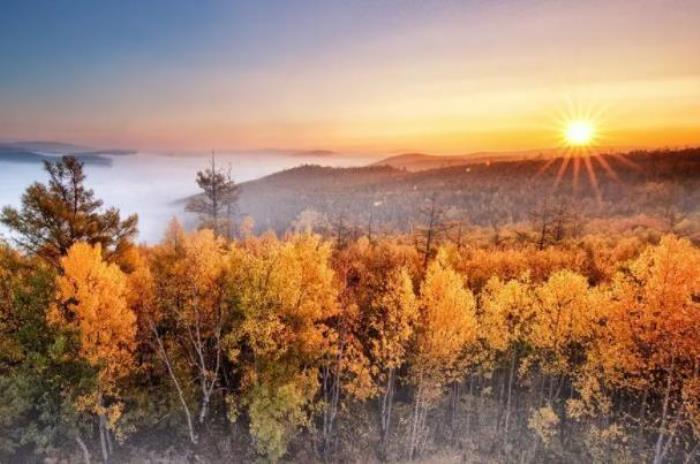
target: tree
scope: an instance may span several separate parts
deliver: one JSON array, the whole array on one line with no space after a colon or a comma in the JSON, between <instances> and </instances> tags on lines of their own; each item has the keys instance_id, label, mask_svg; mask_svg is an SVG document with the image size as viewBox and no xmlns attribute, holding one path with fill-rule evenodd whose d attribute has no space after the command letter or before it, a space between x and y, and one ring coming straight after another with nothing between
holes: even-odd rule
<instances>
[{"instance_id":1,"label":"tree","mask_svg":"<svg viewBox=\"0 0 700 464\"><path fill-rule=\"evenodd\" d=\"M583 363L587 345L595 339L594 325L597 321L596 313L597 305L593 304L592 295L585 277L569 270L564 270L553 273L547 281L535 288L534 295L534 318L529 338L531 343L537 349L534 356L543 372L549 379L547 399L550 403L559 397L568 377L577 371Z\"/></svg>"},{"instance_id":2,"label":"tree","mask_svg":"<svg viewBox=\"0 0 700 464\"><path fill-rule=\"evenodd\" d=\"M653 422L657 431L652 462L659 464L665 460L682 427L693 428L697 420L697 402L691 393L696 391L700 377L700 334L698 330L700 283L700 252L686 240L666 235L658 246L650 247L615 276L612 289L612 300L606 323L606 331L599 348L600 356L595 360L603 366L606 383L633 392L642 392L643 397L657 398L661 410ZM645 421L643 416L640 421L643 427Z\"/></svg>"},{"instance_id":3,"label":"tree","mask_svg":"<svg viewBox=\"0 0 700 464\"><path fill-rule=\"evenodd\" d=\"M334 258L334 267L341 283L341 312L355 316L349 318L352 329L345 344L352 347L359 345L370 373L369 384L362 387L354 387L352 396L368 398L379 397L379 454L382 459L387 458L395 390L399 371L405 364L407 349L412 337L414 324L417 317L417 306L411 274L417 274L420 259L415 248L386 239L371 242L369 237L362 237L354 242L336 251ZM360 359L354 358L354 364L359 365ZM339 334L345 333L339 329Z\"/></svg>"},{"instance_id":4,"label":"tree","mask_svg":"<svg viewBox=\"0 0 700 464\"><path fill-rule=\"evenodd\" d=\"M210 167L197 173L196 181L202 193L191 198L186 205L186 210L199 215L200 227L213 230L215 234L231 239L233 235L234 228L233 219L239 195L239 187L233 180L230 172L225 172L216 166L215 156L212 154Z\"/></svg>"},{"instance_id":5,"label":"tree","mask_svg":"<svg viewBox=\"0 0 700 464\"><path fill-rule=\"evenodd\" d=\"M337 314L337 288L329 261L331 248L316 235L303 234L290 236L283 242L270 235L248 240L232 250L232 287L240 313L240 324L227 335L227 352L230 361L239 364L242 369L242 405L247 406L250 422L250 430L259 453L272 461L278 461L286 452L288 442L298 429L310 421L308 407L318 392L319 369L331 348L329 344L336 336L329 333L328 320Z\"/></svg>"},{"instance_id":6,"label":"tree","mask_svg":"<svg viewBox=\"0 0 700 464\"><path fill-rule=\"evenodd\" d=\"M503 359L507 365L506 408L503 433L504 441L508 440L509 436L514 380L519 362L526 348L535 315L533 307L534 299L529 279L526 275L523 279L504 282L499 277L492 277L481 292L481 312L479 320L480 328L479 333L485 344L488 351L494 356Z\"/></svg>"},{"instance_id":7,"label":"tree","mask_svg":"<svg viewBox=\"0 0 700 464\"><path fill-rule=\"evenodd\" d=\"M534 234L534 240L539 250L543 250L547 246L554 243L558 243L568 236L577 233L579 228L576 215L572 212L570 207L565 199L552 202L548 197L544 197L534 209L530 213L530 219Z\"/></svg>"},{"instance_id":8,"label":"tree","mask_svg":"<svg viewBox=\"0 0 700 464\"><path fill-rule=\"evenodd\" d=\"M414 325L418 315L416 299L411 278L405 268L397 268L387 275L384 288L380 289L373 294L365 316L367 326L364 333L377 384L381 395L380 408L381 454L385 457L391 424L393 401L396 385L396 374L405 361L408 344L413 334Z\"/></svg>"},{"instance_id":9,"label":"tree","mask_svg":"<svg viewBox=\"0 0 700 464\"><path fill-rule=\"evenodd\" d=\"M445 218L446 214L443 208L438 205L438 194L433 194L427 201L425 205L419 209L424 222L417 229L417 233L415 239L417 248L423 257L423 270L427 269L429 261L433 257L440 242L449 228Z\"/></svg>"},{"instance_id":10,"label":"tree","mask_svg":"<svg viewBox=\"0 0 700 464\"><path fill-rule=\"evenodd\" d=\"M121 415L123 406L118 400L119 382L132 368L132 356L135 344L136 320L134 313L128 308L126 295L127 289L126 275L115 265L103 262L101 245L92 246L82 241L72 246L65 257L61 258L62 273L57 280L56 303L50 307L47 317L51 323L75 333L79 340L78 355L97 371L95 390L79 399L78 409L94 413L98 416L101 448L103 457L106 462L112 452L111 431L115 430L117 421Z\"/></svg>"},{"instance_id":11,"label":"tree","mask_svg":"<svg viewBox=\"0 0 700 464\"><path fill-rule=\"evenodd\" d=\"M413 459L420 447L423 439L426 415L430 405L439 397L443 387L463 375L461 362L467 346L476 339L475 300L471 292L463 286L461 277L448 265L444 251L439 251L437 256L429 266L420 289L419 311L411 357L411 377L415 386L414 400L408 454L409 458Z\"/></svg>"},{"instance_id":12,"label":"tree","mask_svg":"<svg viewBox=\"0 0 700 464\"><path fill-rule=\"evenodd\" d=\"M325 334L327 346L320 363L320 391L322 418L321 452L327 459L334 450L335 446L335 430L336 420L343 405L342 401L365 401L374 394L375 389L371 379L371 368L363 349L359 328L361 319L359 308L354 304L341 304L336 314L328 318L324 323L328 328Z\"/></svg>"},{"instance_id":13,"label":"tree","mask_svg":"<svg viewBox=\"0 0 700 464\"><path fill-rule=\"evenodd\" d=\"M157 350L163 361L174 384L187 419L191 443L197 441L183 387L189 380L179 378L174 365L174 358L181 357L186 365L185 372L192 370L198 386L199 407L198 422L203 426L208 416L212 397L219 383L223 360L222 341L230 313L226 295L226 283L228 267L225 247L221 238L217 238L211 230L203 230L187 235L178 224L174 223L170 228L164 242L153 251L152 268L157 308L148 323L157 345Z\"/></svg>"},{"instance_id":14,"label":"tree","mask_svg":"<svg viewBox=\"0 0 700 464\"><path fill-rule=\"evenodd\" d=\"M100 246L105 258L111 260L128 248L137 231L137 216L133 215L121 221L119 210L112 208L102 211L103 201L94 198L94 192L84 186L85 177L82 163L74 157L63 157L60 161L54 162L45 161L44 166L49 175L48 185L37 182L28 187L22 197L22 207L20 211L10 206L3 208L0 221L17 235L15 239L18 246L31 253L35 253L56 267L60 267L60 260L76 242L84 242Z\"/></svg>"}]
</instances>

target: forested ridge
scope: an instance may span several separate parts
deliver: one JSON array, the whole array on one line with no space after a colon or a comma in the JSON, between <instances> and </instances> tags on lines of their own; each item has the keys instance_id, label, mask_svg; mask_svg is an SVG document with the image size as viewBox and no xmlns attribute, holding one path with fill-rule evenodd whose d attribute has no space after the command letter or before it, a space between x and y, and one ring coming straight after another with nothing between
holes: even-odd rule
<instances>
[{"instance_id":1,"label":"forested ridge","mask_svg":"<svg viewBox=\"0 0 700 464\"><path fill-rule=\"evenodd\" d=\"M590 218L628 217L642 213L655 213L671 204L685 210L694 208L700 201L700 148L604 155L590 158L597 186L593 185L584 162L575 170L576 160L550 158L515 161L483 162L417 172L406 171L385 166L372 166L361 168L337 168L314 166L303 166L241 184L240 211L254 219L259 233L270 228L282 234L301 213L312 213L320 222L335 223L343 221L366 226L371 221L385 230L407 232L421 221L421 211L431 196L437 196L440 203L453 219L468 222L473 225L490 227L494 224L526 221L535 205L547 201L551 204L563 203ZM557 181L563 163L566 168Z\"/></svg>"},{"instance_id":2,"label":"forested ridge","mask_svg":"<svg viewBox=\"0 0 700 464\"><path fill-rule=\"evenodd\" d=\"M80 162L71 158L47 165L50 183L29 186L18 209L4 208L0 220L14 232L0 247L0 462L269 462L688 463L700 461L700 270L697 149L669 154L638 154L627 171L615 164L617 178L600 175L597 192L582 175L576 188L569 177L557 183L549 170L538 176L542 164L505 163L411 174L385 168L358 169L364 184L344 187L345 173L329 180L325 168L304 168L265 179L284 189L292 174L314 186L313 171L338 193L354 189L362 200L415 208L409 225L400 225L390 216L357 216L347 209L330 215L307 205L289 220L283 232L257 232L253 219L232 212L237 203L242 214L254 188L236 185L213 165L196 176L204 195L187 205L200 216L200 230L188 231L173 220L160 244L135 245L136 219L105 208L86 185Z\"/></svg>"}]
</instances>

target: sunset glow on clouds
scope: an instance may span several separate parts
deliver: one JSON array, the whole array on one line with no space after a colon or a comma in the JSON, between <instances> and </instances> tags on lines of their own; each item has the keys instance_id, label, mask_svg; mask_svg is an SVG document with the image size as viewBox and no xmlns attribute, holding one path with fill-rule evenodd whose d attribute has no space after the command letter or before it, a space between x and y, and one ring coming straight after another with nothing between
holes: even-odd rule
<instances>
[{"instance_id":1,"label":"sunset glow on clouds","mask_svg":"<svg viewBox=\"0 0 700 464\"><path fill-rule=\"evenodd\" d=\"M666 146L700 143L700 3L692 1L614 1L582 2L557 1L383 2L97 2L10 2L0 20L0 139L49 139L150 150L193 150L211 147L234 149L250 148L327 149L361 152L415 150L456 153L478 150L513 150L555 146L560 135L553 129L558 114L571 108L592 108L604 115L605 145Z\"/></svg>"}]
</instances>

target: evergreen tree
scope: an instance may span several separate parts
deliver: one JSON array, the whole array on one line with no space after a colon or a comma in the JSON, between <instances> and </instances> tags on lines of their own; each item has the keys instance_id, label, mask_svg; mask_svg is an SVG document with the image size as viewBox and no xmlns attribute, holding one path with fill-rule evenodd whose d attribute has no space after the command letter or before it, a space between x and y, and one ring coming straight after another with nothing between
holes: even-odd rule
<instances>
[{"instance_id":1,"label":"evergreen tree","mask_svg":"<svg viewBox=\"0 0 700 464\"><path fill-rule=\"evenodd\" d=\"M37 182L28 187L22 197L22 206L20 210L8 206L3 209L0 215L0 222L15 233L15 241L18 246L31 253L38 255L56 267L60 267L60 259L77 242L83 241L93 245L100 245L106 258L110 259L128 248L137 231L137 215L132 215L122 221L118 208L109 208L102 212L103 201L95 198L93 190L86 188L84 182L86 177L83 171L83 164L77 158L68 156L56 162L45 162L44 166L49 175L48 185Z\"/></svg>"},{"instance_id":2,"label":"evergreen tree","mask_svg":"<svg viewBox=\"0 0 700 464\"><path fill-rule=\"evenodd\" d=\"M222 235L228 238L232 238L233 232L233 217L236 210L239 194L239 187L233 180L230 172L225 172L217 168L213 154L210 167L203 171L198 171L196 181L202 193L190 199L186 207L186 211L198 214L201 228L207 228L213 230L216 235Z\"/></svg>"}]
</instances>

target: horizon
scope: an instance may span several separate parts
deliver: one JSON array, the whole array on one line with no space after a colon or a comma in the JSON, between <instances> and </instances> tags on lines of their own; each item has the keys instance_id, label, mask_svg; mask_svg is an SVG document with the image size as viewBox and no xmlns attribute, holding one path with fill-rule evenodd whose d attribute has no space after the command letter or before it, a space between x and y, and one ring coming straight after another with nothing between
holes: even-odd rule
<instances>
[{"instance_id":1,"label":"horizon","mask_svg":"<svg viewBox=\"0 0 700 464\"><path fill-rule=\"evenodd\" d=\"M414 153L447 154L536 150L561 147L561 122L592 117L599 127L599 145L656 148L700 145L700 63L692 58L700 54L700 33L693 23L700 11L698 2L643 0L643 4L618 1L571 5L561 1L422 3L331 2L321 5L306 1L282 5L271 2L248 3L128 2L93 4L86 2L8 2L0 22L0 60L7 64L0 73L0 140L55 140L101 148L135 149L142 152L289 151L328 150L341 153L384 154Z\"/></svg>"}]
</instances>

